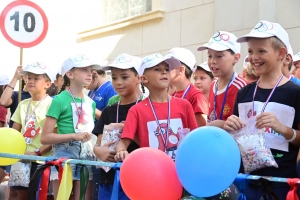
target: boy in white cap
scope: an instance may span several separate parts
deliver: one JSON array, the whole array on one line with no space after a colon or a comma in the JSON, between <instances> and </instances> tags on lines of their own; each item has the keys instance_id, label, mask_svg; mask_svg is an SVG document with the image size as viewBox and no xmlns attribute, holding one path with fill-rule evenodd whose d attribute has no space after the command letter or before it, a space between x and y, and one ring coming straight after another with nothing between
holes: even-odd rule
<instances>
[{"instance_id":1,"label":"boy in white cap","mask_svg":"<svg viewBox=\"0 0 300 200\"><path fill-rule=\"evenodd\" d=\"M298 53L297 54L293 56L293 60L294 70L293 69L292 73L296 79L297 78L300 79L300 68L299 70L300 66L300 52Z\"/></svg>"},{"instance_id":2,"label":"boy in white cap","mask_svg":"<svg viewBox=\"0 0 300 200\"><path fill-rule=\"evenodd\" d=\"M120 141L116 147L116 154L115 159L118 161L122 161L127 157L129 144L134 140L139 141L140 147L150 147L155 148L167 153L173 160L176 156L177 146L180 140L179 133L178 133L181 129L188 128L192 131L193 129L197 128L197 124L194 115L189 114L193 112L192 106L185 100L173 97L168 95L168 87L170 83L170 71L177 68L181 65L177 59L173 58L164 58L161 54L157 53L143 58L142 66L140 67L139 74L142 74L141 79L143 83L149 90L149 97L145 99L131 108L128 113Z\"/></svg>"},{"instance_id":3,"label":"boy in white cap","mask_svg":"<svg viewBox=\"0 0 300 200\"><path fill-rule=\"evenodd\" d=\"M190 80L192 76L193 71L192 70L196 64L196 60L194 54L190 50L183 48L175 47L170 50L166 56L168 58L175 58L179 60L182 65L178 68L171 71L171 78L170 85L175 86L176 90L171 96L188 100L191 104L193 108L196 119L199 127L206 125L208 110L208 102L204 94L193 85Z\"/></svg>"},{"instance_id":4,"label":"boy in white cap","mask_svg":"<svg viewBox=\"0 0 300 200\"><path fill-rule=\"evenodd\" d=\"M21 70L22 72L22 66L18 66L15 72L14 76L7 86L5 88L1 96L0 101L0 105L10 109L11 116L13 115L18 105L18 97L19 91L14 91L15 86L22 76L22 82L23 87L21 93L21 100L25 100L26 99L31 98L31 96L27 89L26 82L27 84L27 77L25 74L23 77L20 73ZM10 120L9 127L11 128L13 125L13 120Z\"/></svg>"},{"instance_id":5,"label":"boy in white cap","mask_svg":"<svg viewBox=\"0 0 300 200\"><path fill-rule=\"evenodd\" d=\"M207 62L204 62L203 64L197 65L193 68L193 72L194 86L198 89L205 94L206 99L209 100L209 94L210 86L214 78L213 74L212 74L208 65Z\"/></svg>"},{"instance_id":6,"label":"boy in white cap","mask_svg":"<svg viewBox=\"0 0 300 200\"><path fill-rule=\"evenodd\" d=\"M219 120L225 120L232 114L236 97L238 91L248 83L243 79L235 72L233 68L235 64L239 61L240 57L240 44L236 42L236 36L231 33L223 31L218 31L210 38L209 42L201 46L196 50L200 51L207 50L208 58L208 65L213 75L218 78L211 85L209 99L209 109L208 122L212 125L221 127L223 123Z\"/></svg>"},{"instance_id":7,"label":"boy in white cap","mask_svg":"<svg viewBox=\"0 0 300 200\"><path fill-rule=\"evenodd\" d=\"M293 64L293 51L291 45L289 44L288 48L288 52L283 63L282 70L283 75L287 78L293 82L298 85L300 85L300 81L299 79L294 77L295 76L291 74L290 71Z\"/></svg>"},{"instance_id":8,"label":"boy in white cap","mask_svg":"<svg viewBox=\"0 0 300 200\"><path fill-rule=\"evenodd\" d=\"M28 90L31 94L31 98L21 101L12 117L13 122L14 120L13 128L22 133L26 141L27 147L25 154L27 155L40 156L46 156L50 155L51 145L42 145L40 140L41 136L42 128L44 124L46 117L45 116L52 101L52 98L46 94L46 90L51 86L51 83L55 80L52 76L51 69L43 64L38 62L27 65L19 74L27 75L28 82L27 83ZM28 196L28 188L19 186L10 186L10 195L13 195L17 194L18 198L22 198L26 199ZM35 171L37 167L37 163L33 162L32 161L30 177ZM13 177L14 171L12 166L11 176Z\"/></svg>"},{"instance_id":9,"label":"boy in white cap","mask_svg":"<svg viewBox=\"0 0 300 200\"><path fill-rule=\"evenodd\" d=\"M249 173L253 175L282 177L285 178L293 178L297 177L296 168L297 155L299 150L300 140L300 132L298 131L300 127L300 87L292 82L282 74L282 66L288 51L289 39L287 32L282 28L280 24L266 21L260 21L251 31L250 33L238 39L237 42L248 42L249 62L253 64L255 71L261 78L255 83L249 84L239 91L235 105L233 115L228 118L224 125L224 129L230 131L239 130L246 126L249 126L249 121L254 124L257 132L263 131L264 137L278 166L279 167L270 166L259 169ZM245 191L247 199L260 199L264 192L257 182L250 182ZM290 187L285 183L275 183L268 189L273 190L273 197L277 194L277 199L285 199ZM244 123L248 120L248 124ZM271 198L268 193L268 198Z\"/></svg>"},{"instance_id":10,"label":"boy in white cap","mask_svg":"<svg viewBox=\"0 0 300 200\"><path fill-rule=\"evenodd\" d=\"M100 146L105 126L114 123L115 126L119 126L121 131L123 126L126 121L126 117L128 112L131 107L135 105L139 102L144 99L143 95L140 91L139 87L140 81L140 77L138 73L142 60L141 58L122 53L110 64L102 68L103 71L111 70L112 82L113 87L117 91L118 95L118 99L117 103L115 103L105 108L104 109L98 122L93 131L94 135L98 135L97 145L93 148L96 155L101 161L108 162L115 162L114 157L116 152L109 149L110 145L116 143L116 141L109 142L101 146ZM100 182L98 183L99 189L99 193L98 198L102 200L110 200L113 188L114 178L115 174L115 170L104 171L103 169L100 169L100 176L99 174ZM133 141L128 148L129 153L140 147ZM119 191L119 200L129 199L128 198L123 191Z\"/></svg>"}]
</instances>

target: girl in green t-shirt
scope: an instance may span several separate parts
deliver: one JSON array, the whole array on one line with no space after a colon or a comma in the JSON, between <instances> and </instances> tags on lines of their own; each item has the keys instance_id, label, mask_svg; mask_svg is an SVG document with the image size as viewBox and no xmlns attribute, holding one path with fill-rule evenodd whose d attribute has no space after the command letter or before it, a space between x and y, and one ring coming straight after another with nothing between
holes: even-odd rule
<instances>
[{"instance_id":1,"label":"girl in green t-shirt","mask_svg":"<svg viewBox=\"0 0 300 200\"><path fill-rule=\"evenodd\" d=\"M76 55L78 56L68 58L63 64L62 69L62 73L67 89L54 98L46 116L47 116L43 129L43 133L41 137L41 142L44 144L52 144L53 146L52 156L59 158L63 157L69 159L80 159L85 160L90 159L94 155L91 148L86 150L85 145L87 141L91 139L92 135L91 133L94 127L95 107L95 102L87 96L82 93L85 86L89 85L92 79L92 69L99 69L100 65L96 64L90 60L84 55ZM73 178L73 191L75 199L79 199L80 193L80 165L71 165ZM59 186L58 175L57 170L53 167L51 171L50 179L53 185L54 198L56 199ZM85 199L91 199L91 192L92 188L91 182L92 176L90 167L88 167L90 174L89 180L85 196ZM56 132L53 130L56 124L57 126Z\"/></svg>"}]
</instances>

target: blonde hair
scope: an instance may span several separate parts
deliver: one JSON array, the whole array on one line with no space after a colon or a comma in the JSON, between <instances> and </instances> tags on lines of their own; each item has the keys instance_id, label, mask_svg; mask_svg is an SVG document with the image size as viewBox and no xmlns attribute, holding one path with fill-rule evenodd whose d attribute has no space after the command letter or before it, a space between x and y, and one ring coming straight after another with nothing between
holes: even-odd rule
<instances>
[{"instance_id":1,"label":"blonde hair","mask_svg":"<svg viewBox=\"0 0 300 200\"><path fill-rule=\"evenodd\" d=\"M269 38L269 39L273 48L275 49L273 50L277 50L276 51L283 47L285 47L287 50L287 48L281 40L274 36L272 37Z\"/></svg>"},{"instance_id":2,"label":"blonde hair","mask_svg":"<svg viewBox=\"0 0 300 200\"><path fill-rule=\"evenodd\" d=\"M250 62L247 63L247 67L242 69L245 71L246 75L246 77L247 77L253 80L258 80L259 78L259 77L255 72L254 67Z\"/></svg>"}]
</instances>

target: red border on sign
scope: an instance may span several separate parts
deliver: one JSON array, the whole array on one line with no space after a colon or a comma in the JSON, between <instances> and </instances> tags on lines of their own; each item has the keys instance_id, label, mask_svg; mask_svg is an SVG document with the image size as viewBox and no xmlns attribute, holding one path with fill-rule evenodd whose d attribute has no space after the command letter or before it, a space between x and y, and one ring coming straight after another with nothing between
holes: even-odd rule
<instances>
[{"instance_id":1,"label":"red border on sign","mask_svg":"<svg viewBox=\"0 0 300 200\"><path fill-rule=\"evenodd\" d=\"M30 1L22 0L17 0L19 1L15 1L7 5L2 12L0 18L0 23L1 31L5 38L12 44L16 46L24 48L29 48L38 45L45 37L47 33L48 29L48 20L43 10L36 4ZM43 20L44 26L42 33L37 39L31 42L27 43L20 42L16 41L10 37L5 29L5 18L9 11L13 8L20 5L26 5L31 7L37 10L41 15Z\"/></svg>"}]
</instances>

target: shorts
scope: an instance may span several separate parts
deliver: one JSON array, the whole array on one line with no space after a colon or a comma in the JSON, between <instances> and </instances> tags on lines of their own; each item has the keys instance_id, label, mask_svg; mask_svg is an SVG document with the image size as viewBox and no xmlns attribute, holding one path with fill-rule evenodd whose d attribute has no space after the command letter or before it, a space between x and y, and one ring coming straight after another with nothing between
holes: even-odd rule
<instances>
[{"instance_id":1,"label":"shorts","mask_svg":"<svg viewBox=\"0 0 300 200\"><path fill-rule=\"evenodd\" d=\"M0 168L2 168L6 174L9 174L10 173L11 165L7 165L9 166L0 166Z\"/></svg>"},{"instance_id":2,"label":"shorts","mask_svg":"<svg viewBox=\"0 0 300 200\"><path fill-rule=\"evenodd\" d=\"M58 158L76 159L87 160L87 157L80 157L81 149L81 142L77 141L71 141L63 143L52 145L52 156ZM80 180L80 170L82 166L74 164L70 164L72 171L73 180ZM55 166L51 166L51 171L50 180L58 180L58 172ZM92 174L91 166L87 166L89 173L89 180L92 180L93 175Z\"/></svg>"},{"instance_id":3,"label":"shorts","mask_svg":"<svg viewBox=\"0 0 300 200\"><path fill-rule=\"evenodd\" d=\"M34 162L32 162L30 172L30 180L31 180L35 172L40 165ZM28 190L28 187L18 186L10 186L11 189L18 190Z\"/></svg>"}]
</instances>

